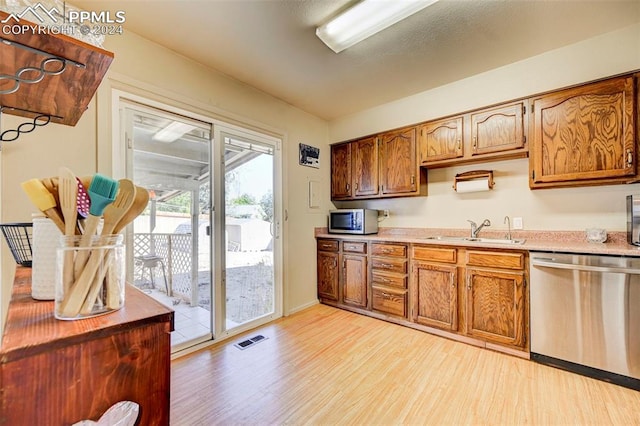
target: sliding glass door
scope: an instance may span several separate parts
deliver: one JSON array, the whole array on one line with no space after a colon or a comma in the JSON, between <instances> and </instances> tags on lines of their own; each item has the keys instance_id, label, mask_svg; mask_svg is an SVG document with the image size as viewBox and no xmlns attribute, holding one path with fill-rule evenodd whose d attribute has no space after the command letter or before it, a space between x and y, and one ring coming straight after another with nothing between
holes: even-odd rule
<instances>
[{"instance_id":1,"label":"sliding glass door","mask_svg":"<svg viewBox=\"0 0 640 426\"><path fill-rule=\"evenodd\" d=\"M150 195L148 206L127 230L128 281L175 311L175 330L172 334L172 347L174 352L211 340L216 336L230 336L280 317L282 313L281 178L281 140L275 137L215 120L206 121L185 112L177 113L135 97L131 99L122 94L118 101L120 120L121 152L114 152L114 162L121 161L125 166L114 166L114 172L122 170L135 184L148 190Z\"/></svg>"},{"instance_id":2,"label":"sliding glass door","mask_svg":"<svg viewBox=\"0 0 640 426\"><path fill-rule=\"evenodd\" d=\"M212 338L211 233L211 202L210 167L211 125L179 115L131 102L126 104L122 112L126 125L126 153L127 175L135 184L147 189L150 195L148 207L134 222L129 239L129 281L156 299L175 310L175 330L172 334L172 345L175 350Z\"/></svg>"},{"instance_id":3,"label":"sliding glass door","mask_svg":"<svg viewBox=\"0 0 640 426\"><path fill-rule=\"evenodd\" d=\"M221 296L224 301L224 330L228 333L281 315L280 295L281 291L279 261L280 240L279 195L276 183L279 177L276 171L280 153L278 142L265 137L227 130L220 133L223 145L224 181L224 232L225 246L223 263Z\"/></svg>"}]
</instances>

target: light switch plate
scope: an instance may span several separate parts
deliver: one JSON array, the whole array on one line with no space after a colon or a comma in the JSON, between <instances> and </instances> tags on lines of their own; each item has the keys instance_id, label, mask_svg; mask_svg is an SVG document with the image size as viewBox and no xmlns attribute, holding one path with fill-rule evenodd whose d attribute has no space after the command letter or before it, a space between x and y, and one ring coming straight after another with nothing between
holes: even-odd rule
<instances>
[{"instance_id":1,"label":"light switch plate","mask_svg":"<svg viewBox=\"0 0 640 426\"><path fill-rule=\"evenodd\" d=\"M523 228L523 218L521 217L514 217L513 220L513 229L520 230L524 229Z\"/></svg>"}]
</instances>

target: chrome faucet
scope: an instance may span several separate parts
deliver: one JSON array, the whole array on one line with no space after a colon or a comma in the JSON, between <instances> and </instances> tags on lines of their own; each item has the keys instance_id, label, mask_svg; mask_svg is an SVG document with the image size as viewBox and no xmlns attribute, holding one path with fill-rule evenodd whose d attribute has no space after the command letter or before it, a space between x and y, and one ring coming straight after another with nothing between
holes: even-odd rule
<instances>
[{"instance_id":1,"label":"chrome faucet","mask_svg":"<svg viewBox=\"0 0 640 426\"><path fill-rule=\"evenodd\" d=\"M506 235L506 239L509 240L511 240L511 229L510 218L507 214L507 216L505 216L503 223L507 223L508 227L508 231Z\"/></svg>"},{"instance_id":2,"label":"chrome faucet","mask_svg":"<svg viewBox=\"0 0 640 426\"><path fill-rule=\"evenodd\" d=\"M470 222L471 226L471 235L470 233L471 238L477 238L478 234L483 227L487 226L491 226L491 222L487 219L486 218L480 226L479 226L474 222L470 220L467 221Z\"/></svg>"}]
</instances>

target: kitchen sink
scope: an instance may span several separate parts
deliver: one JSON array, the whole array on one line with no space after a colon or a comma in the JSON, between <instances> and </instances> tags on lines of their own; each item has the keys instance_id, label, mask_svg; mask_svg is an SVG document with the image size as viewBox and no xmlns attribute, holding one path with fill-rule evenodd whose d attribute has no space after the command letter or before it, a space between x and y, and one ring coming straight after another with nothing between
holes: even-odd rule
<instances>
[{"instance_id":1,"label":"kitchen sink","mask_svg":"<svg viewBox=\"0 0 640 426\"><path fill-rule=\"evenodd\" d=\"M485 238L479 237L475 238L471 237L449 236L431 236L420 238L425 240L448 241L454 241L473 242L493 244L523 244L525 241L525 239L512 239L490 238Z\"/></svg>"}]
</instances>

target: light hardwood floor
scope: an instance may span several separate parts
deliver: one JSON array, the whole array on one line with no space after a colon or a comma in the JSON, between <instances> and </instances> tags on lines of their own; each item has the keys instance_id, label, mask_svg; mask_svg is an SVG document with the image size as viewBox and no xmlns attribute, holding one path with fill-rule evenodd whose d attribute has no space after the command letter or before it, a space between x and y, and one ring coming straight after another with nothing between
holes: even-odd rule
<instances>
[{"instance_id":1,"label":"light hardwood floor","mask_svg":"<svg viewBox=\"0 0 640 426\"><path fill-rule=\"evenodd\" d=\"M172 362L171 425L287 424L339 424L360 425L383 424L477 424L505 425L528 424L581 425L640 425L640 392L584 377L511 356L471 346L407 328L322 305L318 305L253 331L246 335L176 360ZM268 339L242 351L232 344L261 333Z\"/></svg>"}]
</instances>

